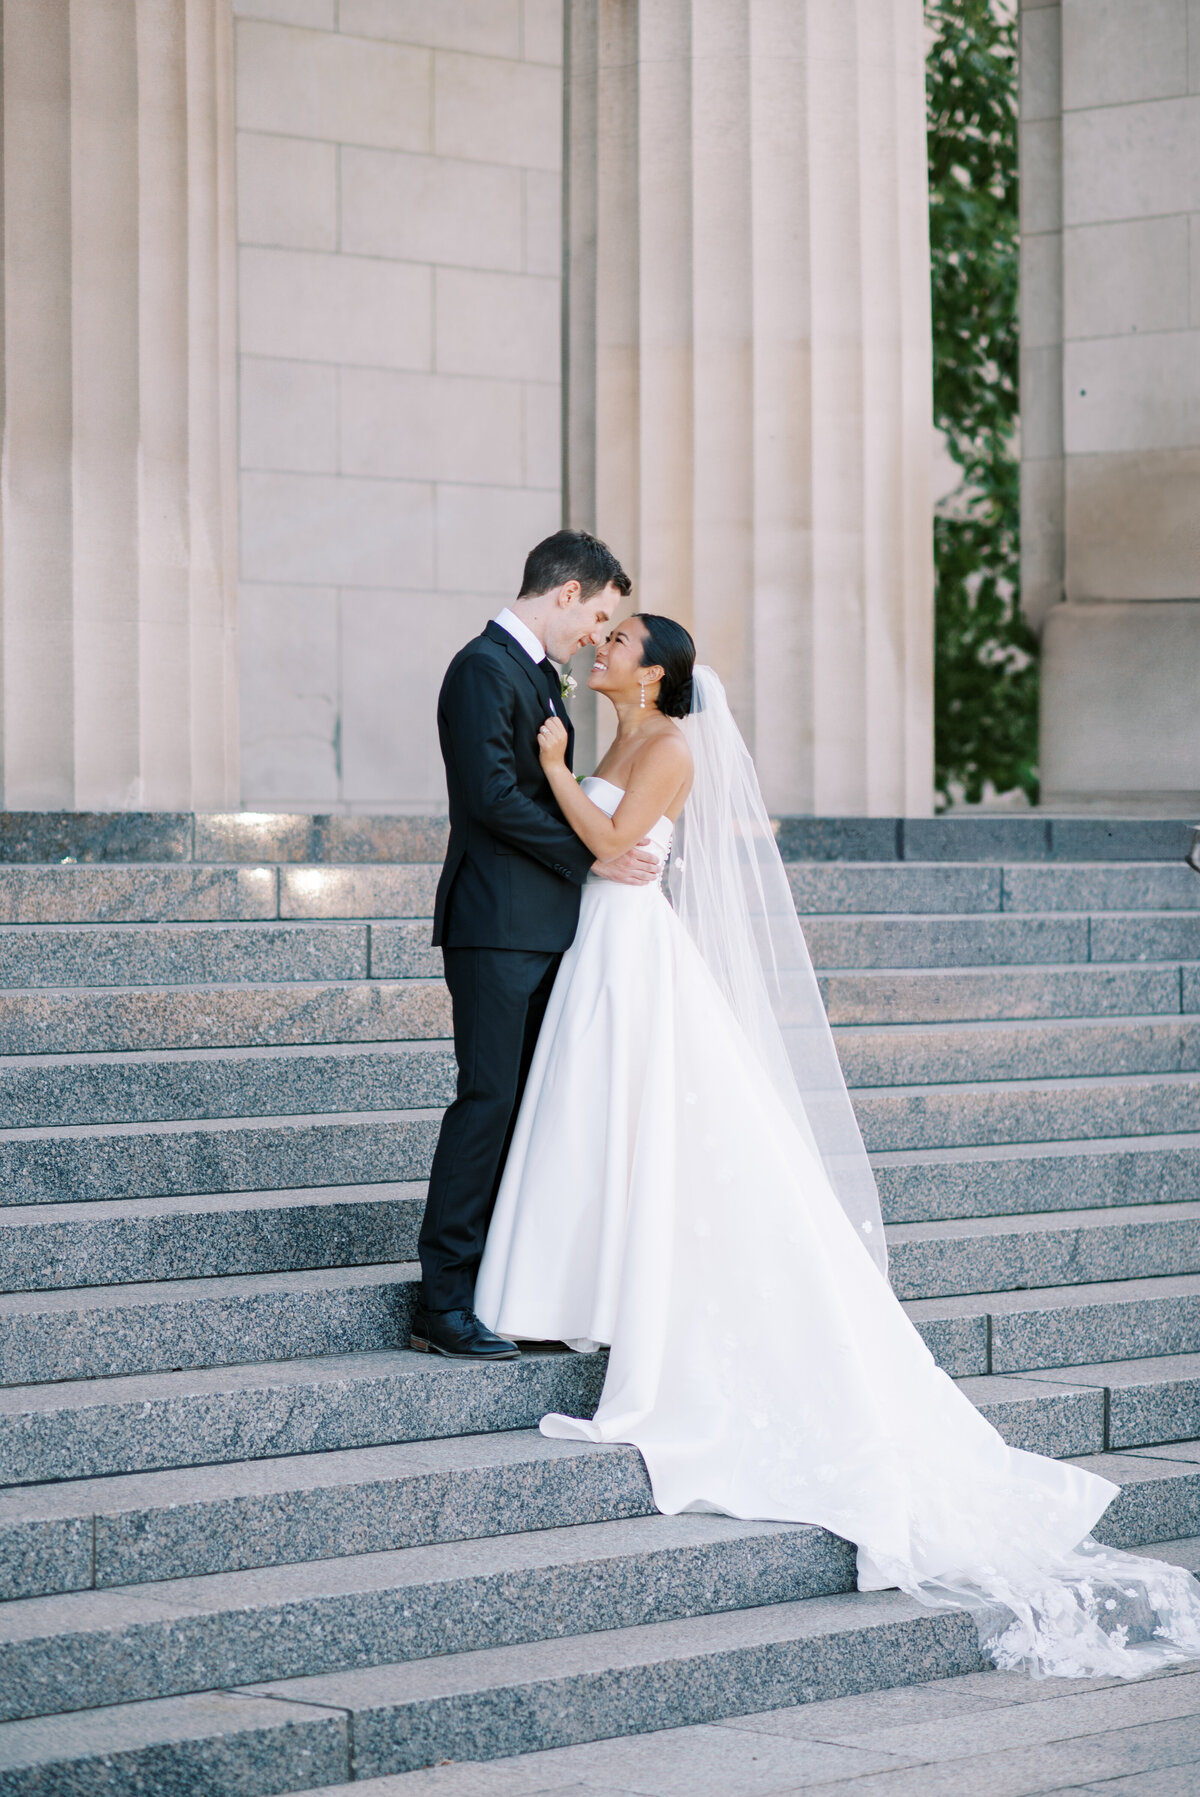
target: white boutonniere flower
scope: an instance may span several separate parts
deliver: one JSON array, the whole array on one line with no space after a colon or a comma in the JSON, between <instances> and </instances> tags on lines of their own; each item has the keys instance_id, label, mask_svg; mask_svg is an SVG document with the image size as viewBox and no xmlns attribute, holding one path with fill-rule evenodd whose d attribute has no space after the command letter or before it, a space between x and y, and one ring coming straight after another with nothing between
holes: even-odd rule
<instances>
[{"instance_id":1,"label":"white boutonniere flower","mask_svg":"<svg viewBox=\"0 0 1200 1797\"><path fill-rule=\"evenodd\" d=\"M562 699L565 703L573 696L577 689L578 682L575 677L569 674L565 674L561 678L560 686Z\"/></svg>"}]
</instances>

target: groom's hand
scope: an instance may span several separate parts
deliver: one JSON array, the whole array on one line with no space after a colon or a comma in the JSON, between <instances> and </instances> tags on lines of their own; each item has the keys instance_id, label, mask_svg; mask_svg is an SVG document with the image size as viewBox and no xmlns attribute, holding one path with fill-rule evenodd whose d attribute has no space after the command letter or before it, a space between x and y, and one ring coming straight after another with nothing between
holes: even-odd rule
<instances>
[{"instance_id":1,"label":"groom's hand","mask_svg":"<svg viewBox=\"0 0 1200 1797\"><path fill-rule=\"evenodd\" d=\"M649 839L648 837L613 860L594 862L591 872L598 877L620 883L638 886L649 883L657 879L661 869L661 861L648 848Z\"/></svg>"}]
</instances>

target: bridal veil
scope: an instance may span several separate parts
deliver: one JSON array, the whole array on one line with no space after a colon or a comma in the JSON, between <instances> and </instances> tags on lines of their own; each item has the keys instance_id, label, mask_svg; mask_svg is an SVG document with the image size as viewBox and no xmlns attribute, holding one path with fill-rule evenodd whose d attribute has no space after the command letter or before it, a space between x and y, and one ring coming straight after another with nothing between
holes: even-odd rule
<instances>
[{"instance_id":1,"label":"bridal veil","mask_svg":"<svg viewBox=\"0 0 1200 1797\"><path fill-rule=\"evenodd\" d=\"M881 1271L886 1273L887 1255L876 1184L845 1083L785 869L749 753L732 714L721 682L712 667L695 667L692 710L681 722L694 762L694 783L678 825L667 880L670 899L799 1129L824 1166L836 1196Z\"/></svg>"}]
</instances>

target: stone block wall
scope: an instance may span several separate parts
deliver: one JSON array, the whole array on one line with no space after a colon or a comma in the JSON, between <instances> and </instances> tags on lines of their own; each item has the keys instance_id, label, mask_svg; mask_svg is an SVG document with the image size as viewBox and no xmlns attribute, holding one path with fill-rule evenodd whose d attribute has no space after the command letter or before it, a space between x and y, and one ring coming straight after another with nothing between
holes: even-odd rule
<instances>
[{"instance_id":1,"label":"stone block wall","mask_svg":"<svg viewBox=\"0 0 1200 1797\"><path fill-rule=\"evenodd\" d=\"M1042 755L1045 800L1057 807L1150 810L1176 816L1200 806L1200 710L1195 699L1200 662L1200 0L1022 0L1022 280L1023 598L1030 616L1045 629Z\"/></svg>"},{"instance_id":2,"label":"stone block wall","mask_svg":"<svg viewBox=\"0 0 1200 1797\"><path fill-rule=\"evenodd\" d=\"M243 802L251 810L438 811L445 801L433 714L438 678L450 655L516 590L526 549L560 523L561 0L236 0L240 326L241 671Z\"/></svg>"}]
</instances>

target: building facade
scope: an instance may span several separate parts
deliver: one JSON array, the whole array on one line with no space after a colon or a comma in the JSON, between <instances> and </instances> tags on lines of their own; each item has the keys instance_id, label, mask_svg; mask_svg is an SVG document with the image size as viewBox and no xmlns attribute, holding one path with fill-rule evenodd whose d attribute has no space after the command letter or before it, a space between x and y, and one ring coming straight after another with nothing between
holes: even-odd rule
<instances>
[{"instance_id":1,"label":"building facade","mask_svg":"<svg viewBox=\"0 0 1200 1797\"><path fill-rule=\"evenodd\" d=\"M1200 812L1200 228L1200 7L1192 0L1022 0L1022 590L1024 607L1043 636L1041 748L1043 803L1059 810L1187 816Z\"/></svg>"},{"instance_id":2,"label":"building facade","mask_svg":"<svg viewBox=\"0 0 1200 1797\"><path fill-rule=\"evenodd\" d=\"M440 669L516 589L525 551L561 523L562 11L547 0L476 0L476 4L348 0L286 5L237 0L236 55L239 270L241 795L251 809L442 809L443 792L433 715Z\"/></svg>"},{"instance_id":3,"label":"building facade","mask_svg":"<svg viewBox=\"0 0 1200 1797\"><path fill-rule=\"evenodd\" d=\"M606 535L635 578L635 603L685 620L725 681L776 811L920 816L932 798L929 281L921 0L567 0L400 0L3 0L5 424L0 506L3 808L438 811L445 801L432 717L442 667L516 588L527 547L565 520ZM1200 805L1200 728L1183 671L1198 664L1200 26L1194 0L1025 2L1023 9L1024 603L1046 635L1044 758L1051 802L1129 810ZM579 697L582 755L601 748L605 722Z\"/></svg>"}]
</instances>

